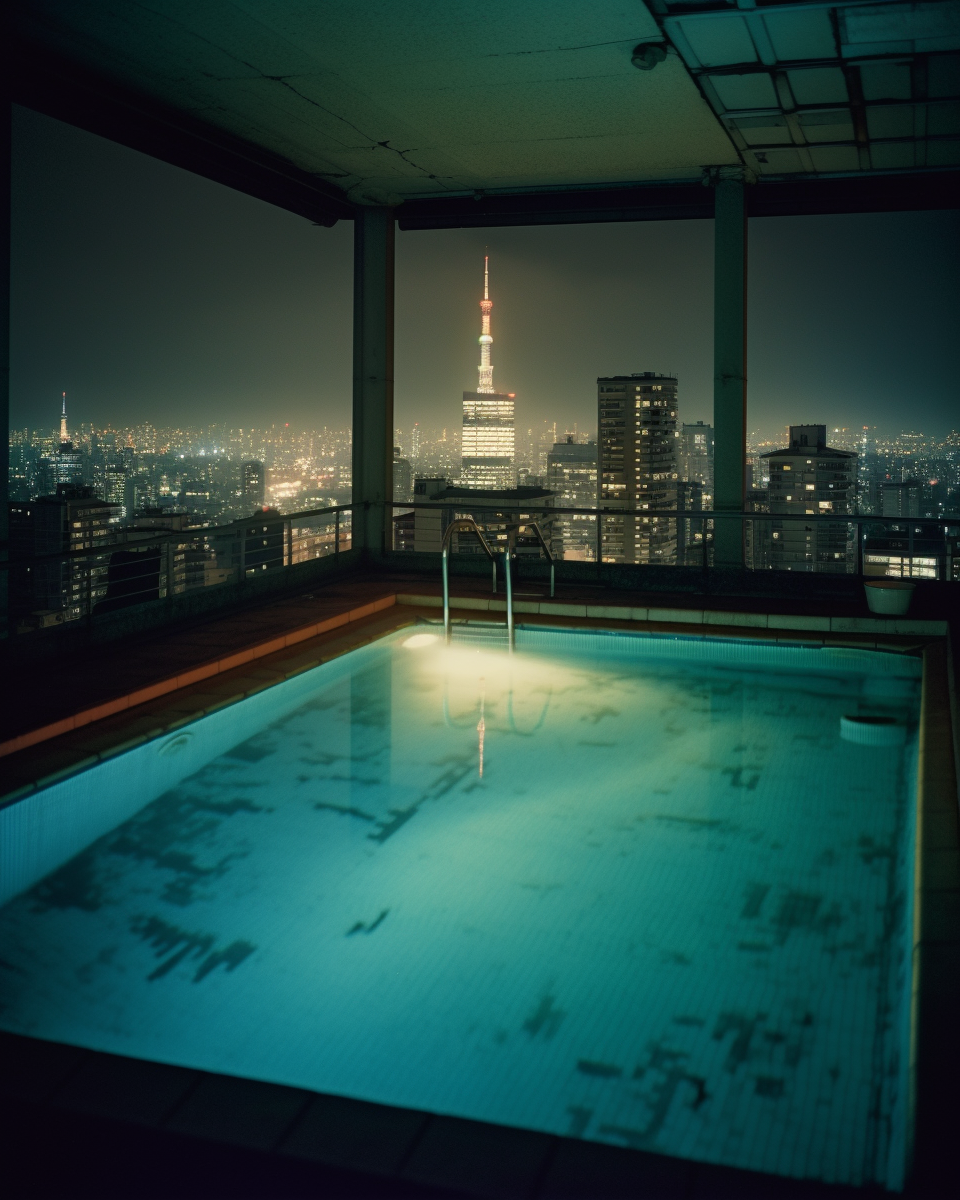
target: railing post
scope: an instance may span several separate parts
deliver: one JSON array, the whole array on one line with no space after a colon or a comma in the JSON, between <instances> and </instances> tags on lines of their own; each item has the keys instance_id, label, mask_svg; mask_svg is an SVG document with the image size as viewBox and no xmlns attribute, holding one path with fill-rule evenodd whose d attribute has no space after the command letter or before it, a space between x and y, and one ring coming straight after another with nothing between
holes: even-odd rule
<instances>
[{"instance_id":1,"label":"railing post","mask_svg":"<svg viewBox=\"0 0 960 1200\"><path fill-rule=\"evenodd\" d=\"M245 581L246 565L246 534L245 527L241 526L239 530L240 545L239 550L239 581L241 584Z\"/></svg>"},{"instance_id":2,"label":"railing post","mask_svg":"<svg viewBox=\"0 0 960 1200\"><path fill-rule=\"evenodd\" d=\"M909 576L911 579L914 575L914 565L913 561L914 553L914 524L911 522L908 527L908 544ZM901 559L901 576L903 573Z\"/></svg>"},{"instance_id":3,"label":"railing post","mask_svg":"<svg viewBox=\"0 0 960 1200\"><path fill-rule=\"evenodd\" d=\"M746 436L746 375L747 225L745 184L741 172L739 177L720 177L715 184L714 373L714 510L743 513L745 498ZM714 531L714 564L726 567L744 567L744 524L741 518L715 521Z\"/></svg>"},{"instance_id":4,"label":"railing post","mask_svg":"<svg viewBox=\"0 0 960 1200\"><path fill-rule=\"evenodd\" d=\"M338 561L340 550L340 511L338 510L335 514L335 540L334 551L335 561Z\"/></svg>"},{"instance_id":5,"label":"railing post","mask_svg":"<svg viewBox=\"0 0 960 1200\"><path fill-rule=\"evenodd\" d=\"M442 573L443 607L444 640L448 645L451 640L451 625L449 591L449 545L444 545L442 551Z\"/></svg>"},{"instance_id":6,"label":"railing post","mask_svg":"<svg viewBox=\"0 0 960 1200\"><path fill-rule=\"evenodd\" d=\"M288 566L292 565L293 551L292 524L292 520L288 518L285 522L285 558L284 565Z\"/></svg>"},{"instance_id":7,"label":"railing post","mask_svg":"<svg viewBox=\"0 0 960 1200\"><path fill-rule=\"evenodd\" d=\"M506 592L507 629L508 641L508 652L512 654L515 647L515 639L510 556L509 540L504 552L504 561Z\"/></svg>"},{"instance_id":8,"label":"railing post","mask_svg":"<svg viewBox=\"0 0 960 1200\"><path fill-rule=\"evenodd\" d=\"M596 570L597 577L599 578L601 570L602 550L601 514L598 508L596 515L596 539L595 556L597 565Z\"/></svg>"},{"instance_id":9,"label":"railing post","mask_svg":"<svg viewBox=\"0 0 960 1200\"><path fill-rule=\"evenodd\" d=\"M858 519L855 524L857 544L856 561L856 574L861 578L864 574L864 542L862 522Z\"/></svg>"}]
</instances>

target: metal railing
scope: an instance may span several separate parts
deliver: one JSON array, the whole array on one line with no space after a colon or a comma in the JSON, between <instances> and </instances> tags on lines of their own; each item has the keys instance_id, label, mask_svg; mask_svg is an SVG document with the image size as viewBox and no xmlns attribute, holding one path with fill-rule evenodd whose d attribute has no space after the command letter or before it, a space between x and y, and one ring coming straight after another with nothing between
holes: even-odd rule
<instances>
[{"instance_id":1,"label":"metal railing","mask_svg":"<svg viewBox=\"0 0 960 1200\"><path fill-rule=\"evenodd\" d=\"M449 586L449 556L450 542L455 533L461 530L473 532L491 562L492 572L492 590L495 595L497 590L496 559L479 526L471 518L460 518L452 521L444 533L441 548L444 636L447 643L451 641L451 628ZM509 577L509 566L506 571Z\"/></svg>"},{"instance_id":2,"label":"metal railing","mask_svg":"<svg viewBox=\"0 0 960 1200\"><path fill-rule=\"evenodd\" d=\"M549 559L595 564L598 576L604 564L631 564L705 570L714 565L740 565L752 571L788 571L852 577L890 575L946 581L960 581L960 517L887 517L870 514L825 513L787 514L738 510L585 508L538 506L535 500L524 501L522 507L505 502L483 504L460 498L439 502L394 503L390 508L399 515L428 511L438 516L438 527L430 540L439 535L444 511L462 516L468 507L491 541L506 542L511 530L537 523L538 541ZM736 521L742 549L739 564L718 562L714 552L718 521L722 528ZM667 553L658 553L658 547L624 546L621 522L628 520L637 528L666 533ZM399 527L395 516L393 550L421 551L415 531L412 538ZM576 535L571 556L567 537L572 517L592 523L593 536ZM556 521L567 522L566 528L556 529Z\"/></svg>"},{"instance_id":3,"label":"metal railing","mask_svg":"<svg viewBox=\"0 0 960 1200\"><path fill-rule=\"evenodd\" d=\"M453 532L480 532L477 549L491 560L494 592L496 588L496 558L508 548L505 570L512 599L518 571L536 573L535 562L547 560L551 597L556 589L556 563L578 562L577 579L584 580L592 570L602 586L607 565L657 566L686 573L715 566L717 533L736 521L745 550L744 566L753 571L793 571L845 577L896 575L917 579L960 580L960 519L876 516L869 514L780 514L689 509L640 509L537 506L536 501L475 503L472 499L375 505L385 512L383 550L420 550L420 524L427 530L427 549L431 559L439 548L448 602ZM172 613L184 610L174 601L232 585L242 593L267 592L291 568L318 558L338 558L353 546L353 504L286 514L256 512L225 525L162 529L137 527L98 534L80 532L86 543L75 548L30 555L16 553L15 539L6 560L0 559L0 587L5 583L11 637L140 605L150 606L156 624L163 604ZM656 556L654 542L624 544L645 526L664 533L672 555ZM460 544L458 558L470 547Z\"/></svg>"},{"instance_id":4,"label":"metal railing","mask_svg":"<svg viewBox=\"0 0 960 1200\"><path fill-rule=\"evenodd\" d=\"M172 602L175 598L226 587L264 586L258 580L274 581L284 570L322 558L337 559L352 546L352 505L339 505L285 515L259 511L224 525L152 528L145 524L103 532L82 529L74 536L83 543L75 548L31 555L17 554L15 534L8 557L0 565L5 581L10 635L17 636L41 629L94 618L123 608Z\"/></svg>"}]
</instances>

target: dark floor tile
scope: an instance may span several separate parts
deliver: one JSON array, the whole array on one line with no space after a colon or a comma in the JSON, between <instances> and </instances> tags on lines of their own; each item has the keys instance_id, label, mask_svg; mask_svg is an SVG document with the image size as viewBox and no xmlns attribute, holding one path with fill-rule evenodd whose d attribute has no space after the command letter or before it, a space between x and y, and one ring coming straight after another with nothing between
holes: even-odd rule
<instances>
[{"instance_id":1,"label":"dark floor tile","mask_svg":"<svg viewBox=\"0 0 960 1200\"><path fill-rule=\"evenodd\" d=\"M684 1160L629 1150L593 1142L560 1139L542 1184L536 1194L538 1200L661 1200L686 1200L695 1178L695 1165Z\"/></svg>"},{"instance_id":2,"label":"dark floor tile","mask_svg":"<svg viewBox=\"0 0 960 1200\"><path fill-rule=\"evenodd\" d=\"M262 1150L272 1149L280 1142L310 1098L310 1094L300 1090L251 1080L219 1075L206 1075L163 1126L173 1131Z\"/></svg>"},{"instance_id":3,"label":"dark floor tile","mask_svg":"<svg viewBox=\"0 0 960 1200\"><path fill-rule=\"evenodd\" d=\"M429 1117L425 1113L333 1096L319 1095L314 1097L278 1148L281 1153L339 1166L390 1175L398 1170Z\"/></svg>"},{"instance_id":4,"label":"dark floor tile","mask_svg":"<svg viewBox=\"0 0 960 1200\"><path fill-rule=\"evenodd\" d=\"M52 1098L52 1103L59 1107L87 1114L148 1125L159 1124L186 1095L199 1077L199 1072L170 1065L103 1053L91 1053L85 1063L58 1090Z\"/></svg>"},{"instance_id":5,"label":"dark floor tile","mask_svg":"<svg viewBox=\"0 0 960 1200\"><path fill-rule=\"evenodd\" d=\"M86 1049L21 1036L9 1033L0 1033L0 1095L12 1100L21 1100L27 1103L40 1103L48 1099L67 1078L77 1070L90 1053Z\"/></svg>"},{"instance_id":6,"label":"dark floor tile","mask_svg":"<svg viewBox=\"0 0 960 1200\"><path fill-rule=\"evenodd\" d=\"M689 1200L849 1200L866 1200L873 1195L879 1199L882 1189L832 1186L814 1180L801 1180L709 1164L700 1164L695 1169L696 1173Z\"/></svg>"},{"instance_id":7,"label":"dark floor tile","mask_svg":"<svg viewBox=\"0 0 960 1200\"><path fill-rule=\"evenodd\" d=\"M404 1178L434 1186L460 1190L470 1195L509 1200L529 1196L545 1168L554 1140L546 1134L448 1117L433 1117L401 1172Z\"/></svg>"}]
</instances>

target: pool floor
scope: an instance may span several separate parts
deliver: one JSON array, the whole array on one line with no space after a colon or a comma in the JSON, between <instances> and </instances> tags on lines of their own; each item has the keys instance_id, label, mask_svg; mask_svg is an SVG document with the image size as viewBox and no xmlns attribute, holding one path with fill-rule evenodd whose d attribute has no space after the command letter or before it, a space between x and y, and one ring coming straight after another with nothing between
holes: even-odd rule
<instances>
[{"instance_id":1,"label":"pool floor","mask_svg":"<svg viewBox=\"0 0 960 1200\"><path fill-rule=\"evenodd\" d=\"M907 971L914 744L862 745L840 739L840 717L858 712L891 714L913 731L918 679L869 669L852 656L848 671L802 670L775 660L739 665L732 657L645 656L639 640L535 635L514 658L484 646L406 643L407 633L359 655L355 672L327 681L320 667L315 689L294 712L273 721L269 691L253 699L263 707L263 730L220 755L0 910L0 1028L97 1049L377 1101L791 1176L899 1187L903 1178Z\"/></svg>"}]
</instances>

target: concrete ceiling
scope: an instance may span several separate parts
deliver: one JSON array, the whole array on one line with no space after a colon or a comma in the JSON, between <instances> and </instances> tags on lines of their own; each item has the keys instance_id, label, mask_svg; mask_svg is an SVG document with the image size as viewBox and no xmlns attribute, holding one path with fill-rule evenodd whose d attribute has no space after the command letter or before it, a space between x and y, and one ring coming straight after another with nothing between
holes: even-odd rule
<instances>
[{"instance_id":1,"label":"concrete ceiling","mask_svg":"<svg viewBox=\"0 0 960 1200\"><path fill-rule=\"evenodd\" d=\"M906 3L901 0L647 0L485 0L483 4L454 0L111 0L26 0L16 8L15 23L24 42L114 86L259 151L356 203L387 203L488 193L695 181L708 169L741 166L761 178L796 178L934 168L960 164L960 1ZM639 42L660 45L666 56L651 70L637 70L630 55Z\"/></svg>"},{"instance_id":2,"label":"concrete ceiling","mask_svg":"<svg viewBox=\"0 0 960 1200\"><path fill-rule=\"evenodd\" d=\"M675 52L650 72L631 66L631 50L639 42L663 37L645 6L637 1L487 0L482 4L448 0L325 0L33 0L20 8L19 29L29 39L126 87L135 89L286 159L295 166L339 186L354 199L386 200L483 189L524 188L697 178L704 165L734 165L738 152Z\"/></svg>"}]
</instances>

